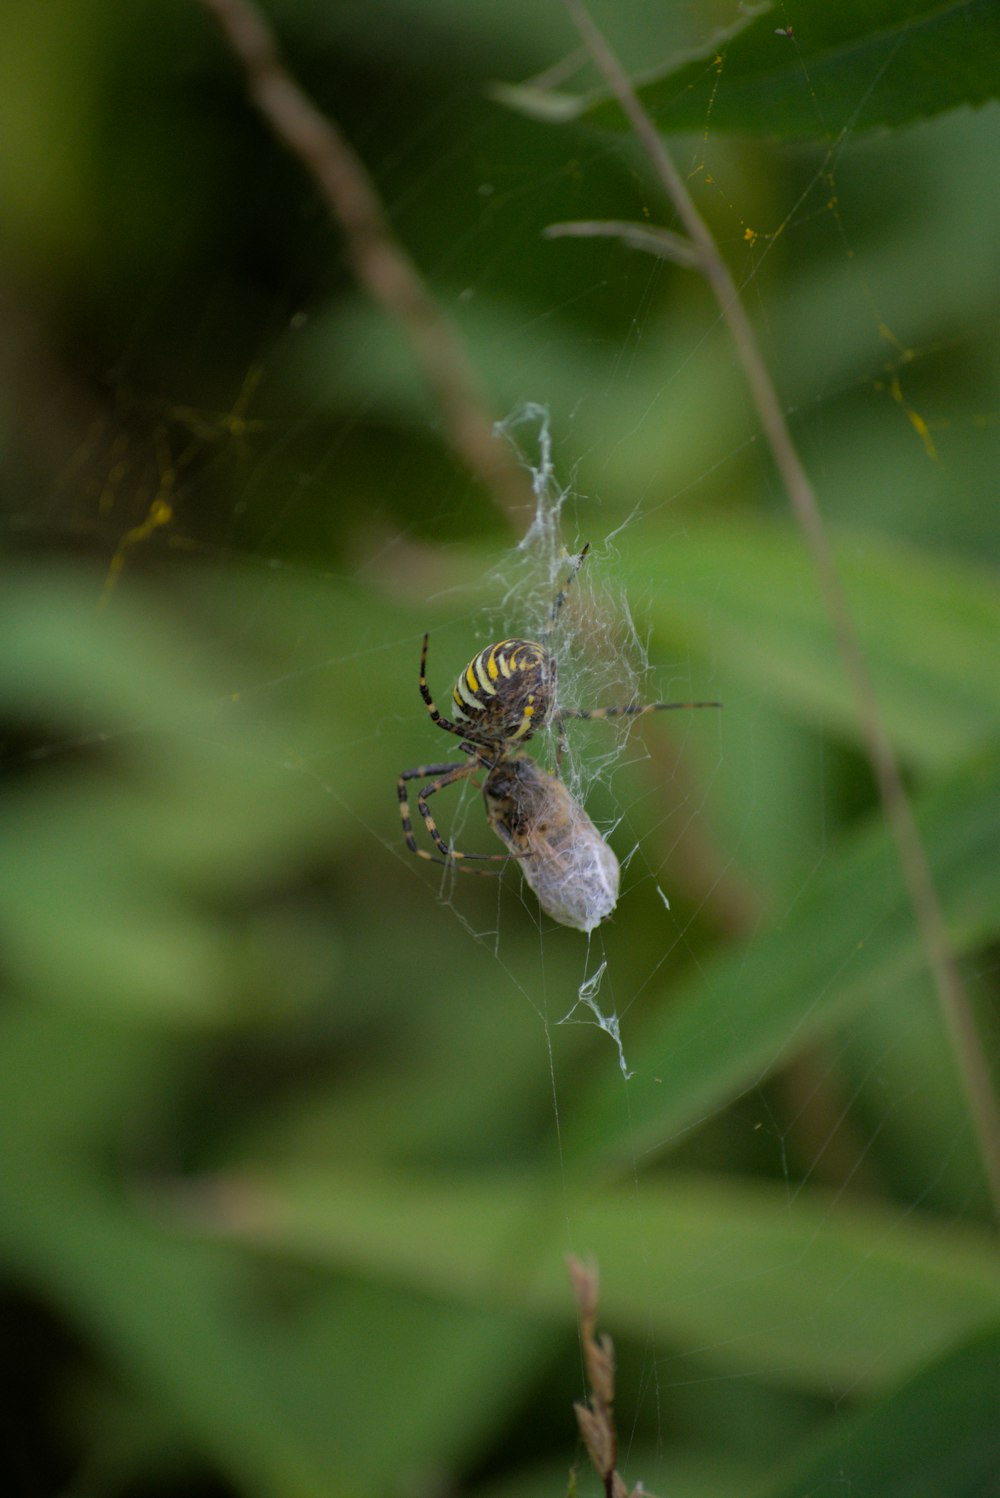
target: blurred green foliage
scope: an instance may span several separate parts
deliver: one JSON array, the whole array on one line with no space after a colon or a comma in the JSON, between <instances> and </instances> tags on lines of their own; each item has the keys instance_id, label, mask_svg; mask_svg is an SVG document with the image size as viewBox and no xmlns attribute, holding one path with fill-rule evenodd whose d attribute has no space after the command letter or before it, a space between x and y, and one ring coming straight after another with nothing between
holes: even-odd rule
<instances>
[{"instance_id":1,"label":"blurred green foliage","mask_svg":"<svg viewBox=\"0 0 1000 1498\"><path fill-rule=\"evenodd\" d=\"M748 6L732 28L712 36L691 55L643 72L638 96L663 130L697 130L710 108L713 128L778 137L835 140L840 133L909 124L960 106L997 100L1000 80L993 64L1000 41L1000 17L990 0L916 0L904 7L895 0L843 0L834 8L820 0L797 0L793 7ZM531 87L505 95L511 102L543 118L572 119L584 113L609 124L616 113L606 94L584 99L534 92ZM775 36L789 45L776 47ZM724 73L725 88L716 87Z\"/></svg>"},{"instance_id":2,"label":"blurred green foliage","mask_svg":"<svg viewBox=\"0 0 1000 1498\"><path fill-rule=\"evenodd\" d=\"M432 0L277 1L268 7L296 71L353 142L502 416L526 399L549 406L569 545L591 539L596 577L625 593L649 638L656 694L723 698L724 713L650 720L588 805L628 861L620 910L594 943L541 919L511 870L498 881L443 877L402 849L393 780L404 766L447 757L416 693L420 635L431 628L437 693L490 634L518 631L501 607L516 537L440 442L440 420L399 332L361 294L317 195L248 107L238 70L201 6L176 0L8 0L0 16L0 516L0 837L0 1257L5 1279L7 1492L79 1498L564 1493L576 1449L571 1402L583 1394L565 1252L598 1258L604 1323L617 1339L622 1470L670 1498L853 1492L979 1498L996 1493L995 1375L1000 1299L991 1213L965 1097L868 769L828 620L708 293L688 273L606 242L543 242L545 224L569 218L664 218L634 143L579 121L556 128L499 107L487 88L543 71L576 44L561 7ZM995 1072L1000 823L998 241L1000 109L983 99L983 48L956 40L990 23L987 6L939 6L950 67L920 74L909 112L867 116L922 48L926 7L837 11L857 45L809 32L816 5L787 3L744 25L697 92L670 59L706 48L727 7L619 4L593 7L626 60L679 102L674 149L741 283L822 506ZM618 1010L631 1081L595 1024L557 1024L605 955L601 1006ZM844 119L809 111L834 74ZM472 799L462 838L486 852L489 834ZM935 118L873 135L861 125L937 111ZM603 724L578 736L599 755Z\"/></svg>"}]
</instances>

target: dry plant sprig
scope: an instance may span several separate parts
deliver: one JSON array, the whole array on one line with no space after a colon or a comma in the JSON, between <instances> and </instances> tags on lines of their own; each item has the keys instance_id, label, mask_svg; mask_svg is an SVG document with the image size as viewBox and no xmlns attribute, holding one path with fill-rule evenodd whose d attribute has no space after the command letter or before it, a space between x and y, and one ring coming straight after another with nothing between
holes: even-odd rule
<instances>
[{"instance_id":1,"label":"dry plant sprig","mask_svg":"<svg viewBox=\"0 0 1000 1498\"><path fill-rule=\"evenodd\" d=\"M613 1343L607 1334L596 1334L598 1299L598 1277L596 1269L590 1268L571 1255L567 1263L578 1311L582 1348L587 1379L591 1392L587 1401L574 1403L580 1434L592 1463L602 1482L606 1498L651 1498L640 1483L630 1494L617 1468L617 1434L613 1415L615 1362Z\"/></svg>"},{"instance_id":2,"label":"dry plant sprig","mask_svg":"<svg viewBox=\"0 0 1000 1498\"><path fill-rule=\"evenodd\" d=\"M649 160L665 194L682 223L687 237L672 235L653 252L696 266L712 289L743 367L764 433L814 565L844 667L856 699L860 731L894 841L913 912L966 1095L996 1213L1000 1221L1000 1106L949 935L937 890L834 558L816 495L793 442L777 392L734 279L669 152L607 40L591 18L584 0L563 0L568 13ZM637 244L635 231L627 225L599 232L616 232L627 243ZM563 233L583 233L581 226L560 226Z\"/></svg>"},{"instance_id":3,"label":"dry plant sprig","mask_svg":"<svg viewBox=\"0 0 1000 1498\"><path fill-rule=\"evenodd\" d=\"M394 235L381 198L364 164L331 119L322 113L299 85L282 58L273 31L251 0L200 0L220 25L231 51L243 68L252 101L272 132L299 161L343 231L356 278L406 336L439 406L445 436L464 466L491 495L501 512L520 530L520 519L534 506L529 483L508 446L493 436L494 419L454 330L438 306L411 258Z\"/></svg>"},{"instance_id":4,"label":"dry plant sprig","mask_svg":"<svg viewBox=\"0 0 1000 1498\"><path fill-rule=\"evenodd\" d=\"M698 269L698 259L694 246L682 236L667 229L642 223L603 220L599 221L571 221L549 224L542 232L545 239L569 237L587 238L596 237L615 238L630 247L671 261L686 268Z\"/></svg>"}]
</instances>

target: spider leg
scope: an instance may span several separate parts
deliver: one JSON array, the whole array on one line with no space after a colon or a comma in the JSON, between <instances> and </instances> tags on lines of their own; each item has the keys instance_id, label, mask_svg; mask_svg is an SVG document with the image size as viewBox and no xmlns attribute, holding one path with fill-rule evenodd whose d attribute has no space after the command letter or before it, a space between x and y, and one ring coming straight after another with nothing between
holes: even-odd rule
<instances>
[{"instance_id":1,"label":"spider leg","mask_svg":"<svg viewBox=\"0 0 1000 1498\"><path fill-rule=\"evenodd\" d=\"M561 732L564 722L571 719L593 721L624 716L636 717L652 712L667 710L683 710L707 708L720 708L722 704L716 701L679 702L617 705L590 710L574 708L558 710L552 721Z\"/></svg>"},{"instance_id":2,"label":"spider leg","mask_svg":"<svg viewBox=\"0 0 1000 1498\"><path fill-rule=\"evenodd\" d=\"M441 835L426 802L431 795L472 775L478 767L479 761L475 760L471 763L456 766L452 763L419 766L401 773L398 779L398 791L401 821L406 845L411 852L429 861L449 865L466 860L509 862L511 854L467 854L450 848ZM431 777L436 778L417 794L417 806L429 834L441 856L436 856L418 847L413 829L406 783L412 780L426 780ZM467 869L462 871L483 874L493 871Z\"/></svg>"},{"instance_id":3,"label":"spider leg","mask_svg":"<svg viewBox=\"0 0 1000 1498\"><path fill-rule=\"evenodd\" d=\"M579 554L575 557L565 582L558 593L551 608L546 636L552 632L565 600L569 589L581 568L590 548L589 541L584 546Z\"/></svg>"},{"instance_id":4,"label":"spider leg","mask_svg":"<svg viewBox=\"0 0 1000 1498\"><path fill-rule=\"evenodd\" d=\"M443 776L457 770L465 777L471 772L468 765L456 766L452 763L422 765L401 773L398 779L398 790L400 813L404 838L408 849L419 856L430 857L418 848L413 830L406 782L416 779L426 780L432 777Z\"/></svg>"},{"instance_id":5,"label":"spider leg","mask_svg":"<svg viewBox=\"0 0 1000 1498\"><path fill-rule=\"evenodd\" d=\"M431 695L426 676L426 667L429 639L429 633L424 633L420 663L419 690L431 718L435 725L444 730L463 738L467 736L467 728L463 728L453 723L441 715Z\"/></svg>"},{"instance_id":6,"label":"spider leg","mask_svg":"<svg viewBox=\"0 0 1000 1498\"><path fill-rule=\"evenodd\" d=\"M557 734L556 771L557 776L568 747L565 725L567 720L597 721L621 717L638 717L648 713L666 710L681 710L722 707L722 703L713 701L681 702L616 705L591 710L581 709L559 709L551 720Z\"/></svg>"}]
</instances>

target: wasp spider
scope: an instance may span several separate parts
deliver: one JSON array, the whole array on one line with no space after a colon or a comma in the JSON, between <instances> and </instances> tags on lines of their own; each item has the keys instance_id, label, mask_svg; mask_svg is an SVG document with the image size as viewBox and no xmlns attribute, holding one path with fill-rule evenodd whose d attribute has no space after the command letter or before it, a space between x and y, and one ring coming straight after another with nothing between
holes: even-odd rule
<instances>
[{"instance_id":1,"label":"wasp spider","mask_svg":"<svg viewBox=\"0 0 1000 1498\"><path fill-rule=\"evenodd\" d=\"M544 908L566 924L580 924L556 913L561 897L546 901L539 892L547 874L559 886L559 865L550 863L555 848L564 868L572 864L570 849L574 836L595 848L594 839L607 847L588 816L557 778L546 774L519 750L543 727L556 727L559 745L556 761L561 761L567 721L635 717L656 711L716 707L716 702L633 703L588 709L556 707L557 670L554 655L545 643L512 637L486 646L467 665L453 686L448 718L439 711L429 689L426 672L429 636L425 633L420 660L419 691L434 725L458 737L467 762L426 764L404 771L397 780L404 841L411 852L429 861L461 865L470 860L506 862L512 855L519 859ZM428 806L430 797L478 772L486 774L483 790L489 823L509 848L505 854L464 853L446 843ZM418 810L437 853L419 847L413 829L407 788L410 781L425 782L416 797ZM563 604L567 589L589 549L583 548L550 613L550 631ZM612 880L609 863L604 863L606 881L615 891L605 914L613 910L617 891L617 861ZM558 838L549 837L549 827L557 828ZM540 818L547 824L543 835Z\"/></svg>"}]
</instances>

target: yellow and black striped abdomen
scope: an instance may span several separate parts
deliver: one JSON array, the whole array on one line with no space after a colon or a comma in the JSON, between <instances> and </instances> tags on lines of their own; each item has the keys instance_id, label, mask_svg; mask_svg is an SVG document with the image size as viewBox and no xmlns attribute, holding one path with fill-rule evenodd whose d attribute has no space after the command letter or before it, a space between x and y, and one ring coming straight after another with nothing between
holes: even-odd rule
<instances>
[{"instance_id":1,"label":"yellow and black striped abdomen","mask_svg":"<svg viewBox=\"0 0 1000 1498\"><path fill-rule=\"evenodd\" d=\"M469 741L497 747L526 741L550 720L554 708L556 671L553 657L541 644L521 639L508 639L488 646L472 659L456 681L452 695L456 724L468 732Z\"/></svg>"}]
</instances>

